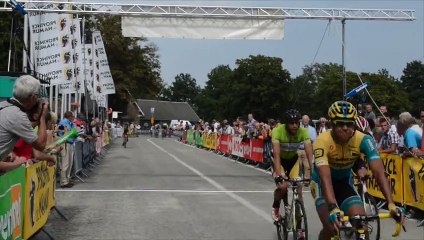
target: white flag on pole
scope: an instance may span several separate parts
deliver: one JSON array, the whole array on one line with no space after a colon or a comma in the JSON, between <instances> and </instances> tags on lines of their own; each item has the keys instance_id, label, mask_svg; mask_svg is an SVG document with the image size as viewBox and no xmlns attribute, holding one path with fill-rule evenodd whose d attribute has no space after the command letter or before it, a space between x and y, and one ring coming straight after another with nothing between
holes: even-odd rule
<instances>
[{"instance_id":1,"label":"white flag on pole","mask_svg":"<svg viewBox=\"0 0 424 240\"><path fill-rule=\"evenodd\" d=\"M99 31L95 31L93 34L93 44L94 56L93 54L94 62L94 82L93 87L95 90L95 94L115 94L115 87L112 76L110 70L104 45L101 35Z\"/></svg>"},{"instance_id":2,"label":"white flag on pole","mask_svg":"<svg viewBox=\"0 0 424 240\"><path fill-rule=\"evenodd\" d=\"M29 12L29 21L31 45L31 50L34 61L34 70L38 73L43 75L50 80L51 85L57 85L65 82L64 71L63 73L64 66L61 57L61 40L59 36L59 23L58 25L59 14L53 13L33 12Z\"/></svg>"},{"instance_id":3,"label":"white flag on pole","mask_svg":"<svg viewBox=\"0 0 424 240\"><path fill-rule=\"evenodd\" d=\"M84 55L83 59L82 59L84 70L85 83L85 87L86 87L88 92L91 99L94 99L93 92L93 79L94 75L93 62L93 56L92 52L93 52L92 44L84 44L82 51L83 51Z\"/></svg>"},{"instance_id":4,"label":"white flag on pole","mask_svg":"<svg viewBox=\"0 0 424 240\"><path fill-rule=\"evenodd\" d=\"M63 65L64 66L63 70L65 77L65 82L61 84L60 88L60 92L63 94L76 93L76 79L74 73L74 61L76 56L73 51L72 46L72 40L73 40L71 32L72 22L72 14L60 14L59 17L60 18L59 25L59 36L62 49L61 50Z\"/></svg>"}]
</instances>

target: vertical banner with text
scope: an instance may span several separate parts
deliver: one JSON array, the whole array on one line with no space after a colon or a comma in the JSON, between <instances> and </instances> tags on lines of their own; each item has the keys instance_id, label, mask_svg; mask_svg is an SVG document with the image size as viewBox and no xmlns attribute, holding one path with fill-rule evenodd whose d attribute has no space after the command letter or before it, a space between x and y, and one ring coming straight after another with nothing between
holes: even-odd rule
<instances>
[{"instance_id":1,"label":"vertical banner with text","mask_svg":"<svg viewBox=\"0 0 424 240\"><path fill-rule=\"evenodd\" d=\"M92 50L93 52L92 44L84 44L82 51L83 51L84 56L82 62L83 62L84 72L85 87L87 88L88 93L90 97L90 99L94 100L93 85L94 74L93 63L93 57Z\"/></svg>"},{"instance_id":2,"label":"vertical banner with text","mask_svg":"<svg viewBox=\"0 0 424 240\"><path fill-rule=\"evenodd\" d=\"M76 79L74 73L74 67L75 55L72 48L72 42L73 38L72 36L71 29L73 25L73 19L72 14L59 14L59 33L61 45L61 53L63 65L63 70L65 77L65 81L61 84L60 89L60 93L65 94L76 93Z\"/></svg>"},{"instance_id":3,"label":"vertical banner with text","mask_svg":"<svg viewBox=\"0 0 424 240\"><path fill-rule=\"evenodd\" d=\"M110 70L109 66L106 52L102 37L100 31L94 31L92 39L93 39L94 63L94 77L95 87L94 87L96 95L107 94L115 94L115 88L112 76Z\"/></svg>"},{"instance_id":4,"label":"vertical banner with text","mask_svg":"<svg viewBox=\"0 0 424 240\"><path fill-rule=\"evenodd\" d=\"M61 53L62 40L59 33L59 23L58 25L59 14L55 13L29 12L29 22L31 45L31 51L34 61L34 67L36 72L50 79L50 83L54 86L65 82L65 76L63 70L64 68Z\"/></svg>"}]
</instances>

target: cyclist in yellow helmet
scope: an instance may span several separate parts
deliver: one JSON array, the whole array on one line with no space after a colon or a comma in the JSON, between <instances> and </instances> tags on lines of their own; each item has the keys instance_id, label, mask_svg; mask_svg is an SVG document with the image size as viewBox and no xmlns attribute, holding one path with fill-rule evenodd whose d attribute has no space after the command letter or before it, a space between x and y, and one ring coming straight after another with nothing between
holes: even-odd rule
<instances>
[{"instance_id":1,"label":"cyclist in yellow helmet","mask_svg":"<svg viewBox=\"0 0 424 240\"><path fill-rule=\"evenodd\" d=\"M311 188L311 192L314 198L317 211L323 226L319 236L319 240L329 239L336 234L340 226L339 216L344 213L350 216L359 215L365 215L365 211L361 200L354 188L352 174L351 170L356 161L360 160L361 154L364 154L382 192L388 203L390 212L395 219L399 220L403 220L403 214L395 205L393 201L389 184L385 176L383 164L377 151L374 139L370 136L355 130L355 121L358 117L357 111L351 103L344 101L337 101L330 106L328 113L332 126L332 130L319 135L317 139L313 144L315 165L312 177Z\"/></svg>"}]
</instances>

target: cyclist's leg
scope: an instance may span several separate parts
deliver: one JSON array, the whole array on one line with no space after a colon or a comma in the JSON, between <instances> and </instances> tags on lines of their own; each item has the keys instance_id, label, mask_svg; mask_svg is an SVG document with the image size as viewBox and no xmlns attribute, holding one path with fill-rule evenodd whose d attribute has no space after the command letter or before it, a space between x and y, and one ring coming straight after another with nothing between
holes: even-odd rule
<instances>
[{"instance_id":1,"label":"cyclist's leg","mask_svg":"<svg viewBox=\"0 0 424 240\"><path fill-rule=\"evenodd\" d=\"M292 167L290 171L289 178L291 179L295 179L300 177L300 166L301 162L298 160L296 160L296 161ZM302 184L298 184L297 190L298 194L298 196L299 200L303 202L302 186L303 186ZM298 159L300 159L299 157Z\"/></svg>"},{"instance_id":2,"label":"cyclist's leg","mask_svg":"<svg viewBox=\"0 0 424 240\"><path fill-rule=\"evenodd\" d=\"M283 182L283 189L280 188L276 188L274 192L274 199L272 207L274 208L278 208L279 210L281 203L281 199L283 199L287 192L287 183ZM283 162L281 162L281 174L285 174L286 172ZM285 201L285 204L287 204L287 201ZM283 159L280 160L283 161Z\"/></svg>"},{"instance_id":3,"label":"cyclist's leg","mask_svg":"<svg viewBox=\"0 0 424 240\"><path fill-rule=\"evenodd\" d=\"M319 240L327 240L332 238L336 233L328 221L328 217L329 213L327 205L325 199L322 195L319 176L318 177L317 169L314 170L311 179L310 187L311 191L311 194L315 201L316 210L323 227L319 234Z\"/></svg>"},{"instance_id":4,"label":"cyclist's leg","mask_svg":"<svg viewBox=\"0 0 424 240\"><path fill-rule=\"evenodd\" d=\"M281 163L282 169L286 170L285 171L285 174L288 178L292 179L298 177L299 175L299 167L298 160L297 162L298 157L296 154L295 156L289 159L281 159ZM285 207L288 206L288 193L287 189L288 187L288 183L285 183L283 188L282 197Z\"/></svg>"},{"instance_id":5,"label":"cyclist's leg","mask_svg":"<svg viewBox=\"0 0 424 240\"><path fill-rule=\"evenodd\" d=\"M356 190L353 184L353 180L351 178L350 180L340 181L340 182L337 187L344 190L339 192L339 196L340 208L347 216L364 215L366 214L363 204L363 203ZM368 230L367 226L363 226L363 230L364 230L366 234L368 234ZM359 227L357 226L352 226L355 227Z\"/></svg>"}]
</instances>

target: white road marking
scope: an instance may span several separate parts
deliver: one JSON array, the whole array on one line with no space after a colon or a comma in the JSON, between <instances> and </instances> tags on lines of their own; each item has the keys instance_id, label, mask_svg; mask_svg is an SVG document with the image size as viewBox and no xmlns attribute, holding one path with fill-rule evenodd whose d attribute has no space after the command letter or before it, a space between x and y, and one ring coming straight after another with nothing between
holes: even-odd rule
<instances>
[{"instance_id":1,"label":"white road marking","mask_svg":"<svg viewBox=\"0 0 424 240\"><path fill-rule=\"evenodd\" d=\"M55 191L62 192L149 192L170 193L273 193L273 191L267 190L193 190L171 189L58 189Z\"/></svg>"},{"instance_id":2,"label":"white road marking","mask_svg":"<svg viewBox=\"0 0 424 240\"><path fill-rule=\"evenodd\" d=\"M212 179L206 176L201 172L184 162L174 155L170 153L149 139L147 140L149 142L163 152L167 154L171 157L176 161L190 170L219 190L222 191L228 191L225 187L221 185ZM260 209L253 205L245 199L239 196L232 192L225 192L225 194L237 201L261 217L268 222L271 223L273 222L271 218L270 213L268 214Z\"/></svg>"}]
</instances>

